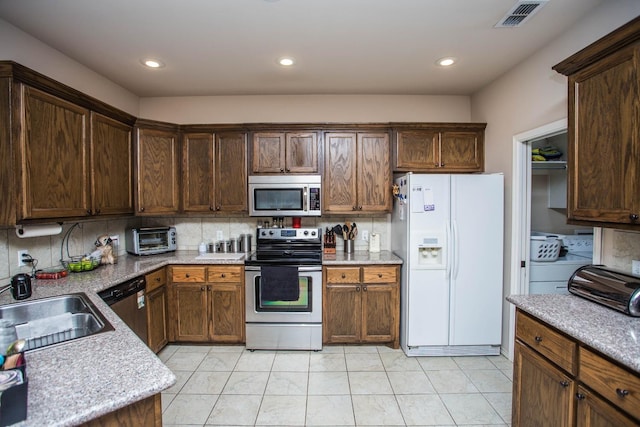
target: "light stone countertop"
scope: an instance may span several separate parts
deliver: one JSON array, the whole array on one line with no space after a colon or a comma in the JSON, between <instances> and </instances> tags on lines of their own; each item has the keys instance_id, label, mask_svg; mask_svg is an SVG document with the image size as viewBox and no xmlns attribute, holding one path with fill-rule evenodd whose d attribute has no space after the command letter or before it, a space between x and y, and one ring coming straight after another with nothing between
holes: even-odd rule
<instances>
[{"instance_id":1,"label":"light stone countertop","mask_svg":"<svg viewBox=\"0 0 640 427\"><path fill-rule=\"evenodd\" d=\"M84 292L91 301L112 325L115 330L32 351L26 353L27 371L29 382L27 419L15 426L67 426L80 424L156 394L172 386L176 380L174 375L98 296L98 292L127 280L146 274L167 265L180 264L244 264L244 256L238 253L234 260L230 254L208 254L203 258L195 251L178 251L173 253L139 257L121 254L116 265L101 266L90 272L71 273L65 278L54 280L33 280L33 295L28 300L79 292ZM366 251L356 251L350 254L339 252L335 255L324 255L322 264L401 264L402 260L389 251L370 253ZM8 291L0 295L0 305L15 303Z\"/></svg>"},{"instance_id":2,"label":"light stone countertop","mask_svg":"<svg viewBox=\"0 0 640 427\"><path fill-rule=\"evenodd\" d=\"M517 307L598 351L634 371L640 374L640 318L631 317L619 312L573 295L511 295L506 298Z\"/></svg>"}]
</instances>

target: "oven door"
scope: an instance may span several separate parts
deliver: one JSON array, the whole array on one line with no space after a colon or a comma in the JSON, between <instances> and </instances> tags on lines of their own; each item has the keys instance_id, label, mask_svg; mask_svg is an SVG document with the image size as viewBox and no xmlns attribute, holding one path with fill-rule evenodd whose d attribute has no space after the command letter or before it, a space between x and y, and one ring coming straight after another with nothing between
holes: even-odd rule
<instances>
[{"instance_id":1,"label":"oven door","mask_svg":"<svg viewBox=\"0 0 640 427\"><path fill-rule=\"evenodd\" d=\"M260 266L245 266L246 304L246 320L249 323L253 322L262 323L322 323L322 275L321 266L298 266L299 298L295 301L272 301L262 298Z\"/></svg>"}]
</instances>

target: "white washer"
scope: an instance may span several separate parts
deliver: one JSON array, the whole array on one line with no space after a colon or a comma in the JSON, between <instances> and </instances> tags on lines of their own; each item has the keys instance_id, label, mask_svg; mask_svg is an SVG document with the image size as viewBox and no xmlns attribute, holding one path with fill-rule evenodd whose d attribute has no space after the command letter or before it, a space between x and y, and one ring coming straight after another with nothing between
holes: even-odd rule
<instances>
[{"instance_id":1,"label":"white washer","mask_svg":"<svg viewBox=\"0 0 640 427\"><path fill-rule=\"evenodd\" d=\"M575 271L582 266L592 264L593 244L593 235L562 235L563 244L568 250L567 254L554 261L530 261L530 267L529 294L568 294L567 285L570 278Z\"/></svg>"}]
</instances>

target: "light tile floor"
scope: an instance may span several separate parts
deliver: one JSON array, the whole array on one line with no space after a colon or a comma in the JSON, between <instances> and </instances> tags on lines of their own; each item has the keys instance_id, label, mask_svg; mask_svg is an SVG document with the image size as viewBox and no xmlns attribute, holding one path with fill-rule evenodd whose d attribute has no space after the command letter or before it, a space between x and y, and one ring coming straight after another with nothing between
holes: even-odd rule
<instances>
[{"instance_id":1,"label":"light tile floor","mask_svg":"<svg viewBox=\"0 0 640 427\"><path fill-rule=\"evenodd\" d=\"M457 357L406 357L402 351L382 346L325 346L322 351L247 351L241 346L214 346L170 345L158 355L177 376L176 385L162 393L163 421L165 426L474 426L509 426L511 417L512 362L501 356Z\"/></svg>"}]
</instances>

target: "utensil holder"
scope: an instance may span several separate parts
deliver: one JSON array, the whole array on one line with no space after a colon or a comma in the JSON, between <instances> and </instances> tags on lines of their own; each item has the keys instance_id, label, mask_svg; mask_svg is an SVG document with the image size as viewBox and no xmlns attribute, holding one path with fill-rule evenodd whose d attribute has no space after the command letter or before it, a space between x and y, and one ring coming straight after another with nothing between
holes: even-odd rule
<instances>
[{"instance_id":1,"label":"utensil holder","mask_svg":"<svg viewBox=\"0 0 640 427\"><path fill-rule=\"evenodd\" d=\"M344 252L347 253L353 253L354 251L354 240L352 240L346 239L348 240L344 240Z\"/></svg>"}]
</instances>

